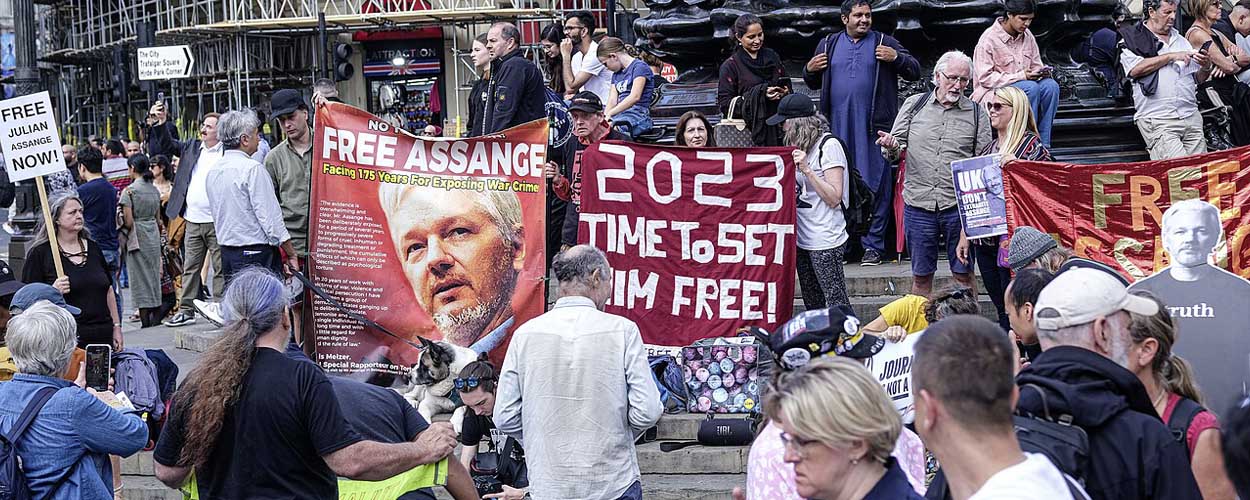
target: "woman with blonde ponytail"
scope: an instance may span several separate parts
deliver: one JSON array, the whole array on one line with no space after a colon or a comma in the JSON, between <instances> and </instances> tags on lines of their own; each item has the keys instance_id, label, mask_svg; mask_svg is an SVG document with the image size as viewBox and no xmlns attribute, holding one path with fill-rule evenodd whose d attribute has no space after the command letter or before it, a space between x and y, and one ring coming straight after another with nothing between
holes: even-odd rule
<instances>
[{"instance_id":1,"label":"woman with blonde ponytail","mask_svg":"<svg viewBox=\"0 0 1250 500\"><path fill-rule=\"evenodd\" d=\"M605 115L617 130L633 138L651 129L653 124L650 114L650 107L654 92L653 70L639 56L637 49L614 37L605 37L598 43L596 56L605 67L613 73L609 98L605 104Z\"/></svg>"},{"instance_id":2,"label":"woman with blonde ponytail","mask_svg":"<svg viewBox=\"0 0 1250 500\"><path fill-rule=\"evenodd\" d=\"M995 131L995 138L978 153L982 156L996 154L1000 155L1004 165L1013 160L1053 161L1051 154L1039 137L1038 130L1027 95L1019 88L1007 86L999 88L993 92L994 96L986 100L991 126ZM998 322L1004 330L1011 329L1003 297L1012 277L1006 261L1007 249L1010 239L1004 236L983 238L970 242L961 230L961 238L956 255L969 256L974 259L986 288L986 292L990 295L998 313ZM1002 175L987 177L987 184L1002 191Z\"/></svg>"},{"instance_id":3,"label":"woman with blonde ponytail","mask_svg":"<svg viewBox=\"0 0 1250 500\"><path fill-rule=\"evenodd\" d=\"M1128 353L1128 369L1134 372L1142 383L1158 414L1178 438L1183 434L1183 442L1187 447L1194 476L1204 499L1234 500L1236 496L1234 488L1225 471L1220 445L1221 432L1216 416L1201 406L1202 396L1194 380L1192 371L1186 361L1171 352L1178 332L1166 307L1160 301L1159 312L1154 316L1131 315L1130 333L1132 344ZM1140 292L1138 294L1159 302L1156 297Z\"/></svg>"}]
</instances>

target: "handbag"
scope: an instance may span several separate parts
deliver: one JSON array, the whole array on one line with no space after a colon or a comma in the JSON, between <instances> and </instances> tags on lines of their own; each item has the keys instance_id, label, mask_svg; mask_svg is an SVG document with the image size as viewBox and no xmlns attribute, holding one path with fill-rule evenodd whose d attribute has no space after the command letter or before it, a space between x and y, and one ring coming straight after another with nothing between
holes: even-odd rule
<instances>
[{"instance_id":1,"label":"handbag","mask_svg":"<svg viewBox=\"0 0 1250 500\"><path fill-rule=\"evenodd\" d=\"M755 146L751 130L743 118L734 118L734 111L743 98L739 96L732 98L728 111L715 127L715 138L717 146L722 147L745 148Z\"/></svg>"}]
</instances>

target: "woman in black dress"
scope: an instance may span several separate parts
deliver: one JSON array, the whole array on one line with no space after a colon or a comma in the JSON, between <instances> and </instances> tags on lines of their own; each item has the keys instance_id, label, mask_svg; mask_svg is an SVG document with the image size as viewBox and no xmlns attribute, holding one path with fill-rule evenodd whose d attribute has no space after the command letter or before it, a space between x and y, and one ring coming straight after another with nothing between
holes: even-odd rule
<instances>
[{"instance_id":1,"label":"woman in black dress","mask_svg":"<svg viewBox=\"0 0 1250 500\"><path fill-rule=\"evenodd\" d=\"M791 91L790 80L786 75L779 56L774 50L764 47L764 34L761 19L753 14L743 14L737 18L731 30L736 43L735 51L720 67L717 101L718 106L723 114L727 114L732 100L736 97L743 97L735 111L735 115L743 118L751 129L755 146L781 146L781 135L779 126L769 126L764 121L776 113L778 101Z\"/></svg>"},{"instance_id":2,"label":"woman in black dress","mask_svg":"<svg viewBox=\"0 0 1250 500\"><path fill-rule=\"evenodd\" d=\"M120 318L113 290L112 278L101 250L85 229L82 203L76 194L64 194L50 201L50 207L60 252L59 258L66 276L58 278L46 230L41 220L34 245L27 251L22 280L28 283L41 282L51 284L63 294L67 303L83 310L76 318L79 348L90 344L110 344L116 351L124 348Z\"/></svg>"}]
</instances>

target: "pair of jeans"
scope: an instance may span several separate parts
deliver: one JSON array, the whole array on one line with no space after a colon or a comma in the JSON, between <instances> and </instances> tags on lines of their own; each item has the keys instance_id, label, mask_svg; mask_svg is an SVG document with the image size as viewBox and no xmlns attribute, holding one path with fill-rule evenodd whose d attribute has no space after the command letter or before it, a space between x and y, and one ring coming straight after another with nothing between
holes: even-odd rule
<instances>
[{"instance_id":1,"label":"pair of jeans","mask_svg":"<svg viewBox=\"0 0 1250 500\"><path fill-rule=\"evenodd\" d=\"M957 206L938 211L927 210L909 205L904 205L904 225L906 241L912 260L912 275L917 276L929 276L936 273L939 247L945 244L948 261L952 273L965 274L972 272L971 266L958 260L956 250L962 229L962 222Z\"/></svg>"},{"instance_id":2,"label":"pair of jeans","mask_svg":"<svg viewBox=\"0 0 1250 500\"><path fill-rule=\"evenodd\" d=\"M179 298L179 307L184 311L193 312L193 300L197 297L201 284L200 272L206 259L211 259L213 270L220 275L222 268L222 257L216 238L215 229L213 223L195 223L187 221L185 228L185 232L183 241L184 265L181 283L182 287ZM219 277L212 280L212 292L214 297L221 298L224 287L224 280Z\"/></svg>"},{"instance_id":3,"label":"pair of jeans","mask_svg":"<svg viewBox=\"0 0 1250 500\"><path fill-rule=\"evenodd\" d=\"M815 250L796 249L796 264L798 277L806 310L822 309L836 305L848 305L849 301L842 261L846 244L831 249Z\"/></svg>"},{"instance_id":4,"label":"pair of jeans","mask_svg":"<svg viewBox=\"0 0 1250 500\"><path fill-rule=\"evenodd\" d=\"M642 500L642 490L640 481L635 481L624 493L618 500Z\"/></svg>"},{"instance_id":5,"label":"pair of jeans","mask_svg":"<svg viewBox=\"0 0 1250 500\"><path fill-rule=\"evenodd\" d=\"M862 236L860 241L865 250L870 249L885 255L886 232L894 216L893 212L894 190L895 184L893 166L886 162L884 158L877 154L869 168L879 168L883 169L878 178L877 186L868 186L873 190L874 200L874 207L873 218L868 233ZM866 181L870 178L865 176Z\"/></svg>"},{"instance_id":6,"label":"pair of jeans","mask_svg":"<svg viewBox=\"0 0 1250 500\"><path fill-rule=\"evenodd\" d=\"M984 284L986 293L988 293L996 309L998 322L1005 332L1010 330L1010 323L1005 307L1005 291L1011 280L1011 274L1009 270L998 265L999 246L995 244L980 244L974 243L970 245ZM997 243L998 237L989 239Z\"/></svg>"},{"instance_id":7,"label":"pair of jeans","mask_svg":"<svg viewBox=\"0 0 1250 500\"><path fill-rule=\"evenodd\" d=\"M648 111L644 111L638 106L634 106L612 117L613 126L620 132L627 135L631 138L635 138L653 128L653 122Z\"/></svg>"},{"instance_id":8,"label":"pair of jeans","mask_svg":"<svg viewBox=\"0 0 1250 500\"><path fill-rule=\"evenodd\" d=\"M1021 80L1011 85L1024 91L1028 98L1037 124L1040 140L1048 149L1051 145L1051 135L1055 116L1057 111L1060 89L1056 81L1052 78L1046 78L1039 80Z\"/></svg>"}]
</instances>

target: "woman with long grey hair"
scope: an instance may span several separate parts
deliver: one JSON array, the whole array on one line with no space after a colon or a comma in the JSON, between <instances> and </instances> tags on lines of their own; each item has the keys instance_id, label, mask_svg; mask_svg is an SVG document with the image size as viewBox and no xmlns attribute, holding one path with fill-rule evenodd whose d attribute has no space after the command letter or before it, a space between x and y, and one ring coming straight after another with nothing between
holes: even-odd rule
<instances>
[{"instance_id":1,"label":"woman with long grey hair","mask_svg":"<svg viewBox=\"0 0 1250 500\"><path fill-rule=\"evenodd\" d=\"M849 177L846 170L848 164L842 142L831 134L826 118L817 113L813 102L807 95L798 93L785 96L779 105L777 114L766 120L771 125L780 124L784 133L783 145L796 147L793 151L798 192L796 234L797 254L797 268L805 306L809 310L849 303L843 268L843 257L846 243L849 239L842 207L847 201Z\"/></svg>"},{"instance_id":2,"label":"woman with long grey hair","mask_svg":"<svg viewBox=\"0 0 1250 500\"><path fill-rule=\"evenodd\" d=\"M201 498L291 498L332 500L339 497L337 477L377 482L423 465L437 464L451 455L455 446L454 430L434 423L412 442L386 443L365 440L350 425L326 374L312 362L286 354L291 325L287 292L281 280L269 270L253 266L234 274L225 292L221 310L226 323L219 339L203 356L174 396L173 408L154 451L155 474L166 486L182 487L194 471L195 486ZM446 486L455 498L476 498L471 479L458 462L446 461Z\"/></svg>"}]
</instances>

